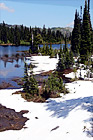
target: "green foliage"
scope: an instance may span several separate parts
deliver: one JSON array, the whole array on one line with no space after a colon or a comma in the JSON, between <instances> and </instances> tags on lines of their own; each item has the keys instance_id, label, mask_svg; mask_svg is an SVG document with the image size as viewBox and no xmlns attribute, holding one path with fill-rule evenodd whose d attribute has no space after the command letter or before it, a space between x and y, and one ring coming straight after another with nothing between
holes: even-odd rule
<instances>
[{"instance_id":1,"label":"green foliage","mask_svg":"<svg viewBox=\"0 0 93 140\"><path fill-rule=\"evenodd\" d=\"M80 47L81 39L81 22L78 12L77 14L77 10L76 10L74 24L74 28L72 32L71 46L71 49L76 56L78 56L79 51Z\"/></svg>"},{"instance_id":2,"label":"green foliage","mask_svg":"<svg viewBox=\"0 0 93 140\"><path fill-rule=\"evenodd\" d=\"M38 84L35 78L34 77L33 73L31 72L29 76L28 73L28 67L26 63L25 62L24 71L24 75L23 82L24 80L23 88L24 92L25 92L33 96L36 95L38 95L39 89L38 88ZM31 71L31 68L30 69Z\"/></svg>"},{"instance_id":3,"label":"green foliage","mask_svg":"<svg viewBox=\"0 0 93 140\"><path fill-rule=\"evenodd\" d=\"M93 55L93 32L91 24L89 9L89 2L87 7L87 1L85 0L85 4L83 16L83 20L81 17L82 17L82 14L79 18L79 15L77 11L76 12L75 14L74 27L72 34L71 44L71 48L75 56L78 56L80 52L81 63L85 63L86 60L87 62L89 57L92 53Z\"/></svg>"},{"instance_id":4,"label":"green foliage","mask_svg":"<svg viewBox=\"0 0 93 140\"><path fill-rule=\"evenodd\" d=\"M25 45L29 46L30 44L30 42L27 42L23 40L20 40L20 45Z\"/></svg>"},{"instance_id":5,"label":"green foliage","mask_svg":"<svg viewBox=\"0 0 93 140\"><path fill-rule=\"evenodd\" d=\"M56 72L55 74L51 74L51 76L49 76L47 82L45 82L44 87L45 90L44 91L43 96L48 97L48 98L52 96L50 95L55 95L55 97L60 96L60 94L58 94L64 92L64 88L63 81L61 77L59 78L58 79L58 75Z\"/></svg>"},{"instance_id":6,"label":"green foliage","mask_svg":"<svg viewBox=\"0 0 93 140\"><path fill-rule=\"evenodd\" d=\"M59 58L58 64L57 67L57 71L63 71L65 68L65 59L62 53Z\"/></svg>"},{"instance_id":7,"label":"green foliage","mask_svg":"<svg viewBox=\"0 0 93 140\"><path fill-rule=\"evenodd\" d=\"M66 37L65 40L65 46L63 47L63 51L61 46L60 45L59 55L59 59L57 67L57 71L63 71L65 69L71 68L73 65L74 64L73 53L71 50L68 50L66 42Z\"/></svg>"},{"instance_id":8,"label":"green foliage","mask_svg":"<svg viewBox=\"0 0 93 140\"><path fill-rule=\"evenodd\" d=\"M19 25L13 26L9 26L7 25L3 22L4 23L0 24L0 38L1 42L4 42L4 44L7 44L9 40L9 43L16 45L26 45L24 44L28 45L31 44L32 40L32 33L33 33L35 41L33 42L35 42L34 46L37 46L38 44L42 44L46 43L47 44L60 43L64 41L64 38L62 32L58 30L59 31L55 31L49 28L50 29L46 29L45 25L44 24L43 29L37 27L33 28L30 27L30 28L27 27L22 25L18 26Z\"/></svg>"},{"instance_id":9,"label":"green foliage","mask_svg":"<svg viewBox=\"0 0 93 140\"><path fill-rule=\"evenodd\" d=\"M42 55L49 55L50 57L51 58L55 56L56 55L56 51L54 52L53 48L52 50L52 45L50 43L50 48L48 44L44 45L46 44L43 44L43 47L40 48L39 51Z\"/></svg>"},{"instance_id":10,"label":"green foliage","mask_svg":"<svg viewBox=\"0 0 93 140\"><path fill-rule=\"evenodd\" d=\"M91 30L90 26L89 15L87 5L87 1L85 1L85 5L83 17L82 30L81 39L80 54L81 60L83 63L88 60L88 57L91 52L91 48L92 50L91 45Z\"/></svg>"}]
</instances>

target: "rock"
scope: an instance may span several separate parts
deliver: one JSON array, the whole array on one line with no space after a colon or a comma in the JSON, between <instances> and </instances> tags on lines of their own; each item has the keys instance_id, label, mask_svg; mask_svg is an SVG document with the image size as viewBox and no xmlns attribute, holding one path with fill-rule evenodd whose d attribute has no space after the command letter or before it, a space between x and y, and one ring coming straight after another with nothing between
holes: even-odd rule
<instances>
[{"instance_id":1,"label":"rock","mask_svg":"<svg viewBox=\"0 0 93 140\"><path fill-rule=\"evenodd\" d=\"M38 119L38 117L35 117L35 119Z\"/></svg>"},{"instance_id":2,"label":"rock","mask_svg":"<svg viewBox=\"0 0 93 140\"><path fill-rule=\"evenodd\" d=\"M59 126L56 127L51 130L52 131L53 131L59 128Z\"/></svg>"},{"instance_id":3,"label":"rock","mask_svg":"<svg viewBox=\"0 0 93 140\"><path fill-rule=\"evenodd\" d=\"M18 68L21 66L19 64L15 64L15 67Z\"/></svg>"},{"instance_id":4,"label":"rock","mask_svg":"<svg viewBox=\"0 0 93 140\"><path fill-rule=\"evenodd\" d=\"M24 128L25 122L29 119L25 117L23 117L24 112L25 113L29 113L28 112L27 110L23 110L19 112L15 112L15 110L14 109L6 108L4 105L3 107L0 103L0 133L1 131L10 130L22 130L20 129Z\"/></svg>"},{"instance_id":5,"label":"rock","mask_svg":"<svg viewBox=\"0 0 93 140\"><path fill-rule=\"evenodd\" d=\"M2 82L0 85L0 89L4 89L8 88L13 87L13 85L9 83L5 82Z\"/></svg>"}]
</instances>

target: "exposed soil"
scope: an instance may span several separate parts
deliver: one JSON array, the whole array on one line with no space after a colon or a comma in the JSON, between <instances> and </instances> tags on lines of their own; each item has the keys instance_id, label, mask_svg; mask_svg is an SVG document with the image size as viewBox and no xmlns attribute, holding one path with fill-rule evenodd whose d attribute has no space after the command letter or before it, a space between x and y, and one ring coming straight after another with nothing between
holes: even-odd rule
<instances>
[{"instance_id":1,"label":"exposed soil","mask_svg":"<svg viewBox=\"0 0 93 140\"><path fill-rule=\"evenodd\" d=\"M51 71L43 72L39 75L43 76L47 76L48 74L48 76L52 74L53 70L49 70Z\"/></svg>"},{"instance_id":2,"label":"exposed soil","mask_svg":"<svg viewBox=\"0 0 93 140\"><path fill-rule=\"evenodd\" d=\"M23 85L23 81L22 78L18 77L10 79L15 82L19 85Z\"/></svg>"},{"instance_id":3,"label":"exposed soil","mask_svg":"<svg viewBox=\"0 0 93 140\"><path fill-rule=\"evenodd\" d=\"M66 82L71 82L71 78L66 78L64 74L68 74L74 71L71 69L66 69L63 71L58 72L59 77L63 77L61 78ZM43 76L50 76L54 70L49 70L51 71L41 73L40 75Z\"/></svg>"},{"instance_id":4,"label":"exposed soil","mask_svg":"<svg viewBox=\"0 0 93 140\"><path fill-rule=\"evenodd\" d=\"M0 89L3 89L12 88L15 87L11 84L4 81L0 84Z\"/></svg>"},{"instance_id":5,"label":"exposed soil","mask_svg":"<svg viewBox=\"0 0 93 140\"><path fill-rule=\"evenodd\" d=\"M25 128L24 126L26 121L29 119L25 117L23 117L24 112L25 113L29 113L28 112L27 110L23 110L19 112L15 112L15 110L14 109L6 108L4 105L3 107L0 103L0 132L7 130L22 130L20 129Z\"/></svg>"},{"instance_id":6,"label":"exposed soil","mask_svg":"<svg viewBox=\"0 0 93 140\"><path fill-rule=\"evenodd\" d=\"M12 94L21 94L22 98L23 98L27 101L29 102L33 101L34 102L38 102L42 103L46 101L47 100L40 95L36 95L32 96L31 94L26 93L23 91L18 91Z\"/></svg>"},{"instance_id":7,"label":"exposed soil","mask_svg":"<svg viewBox=\"0 0 93 140\"><path fill-rule=\"evenodd\" d=\"M16 44L8 43L6 44L0 44L0 46L14 46Z\"/></svg>"}]
</instances>

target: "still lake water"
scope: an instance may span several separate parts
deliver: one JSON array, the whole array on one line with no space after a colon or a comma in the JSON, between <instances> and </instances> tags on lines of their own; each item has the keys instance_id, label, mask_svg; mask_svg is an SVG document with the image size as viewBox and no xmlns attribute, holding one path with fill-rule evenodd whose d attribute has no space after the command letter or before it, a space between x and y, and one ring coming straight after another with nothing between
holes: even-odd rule
<instances>
[{"instance_id":1,"label":"still lake water","mask_svg":"<svg viewBox=\"0 0 93 140\"><path fill-rule=\"evenodd\" d=\"M23 77L24 73L24 60L20 58L19 59L8 62L6 62L0 59L0 83L2 83L4 81L8 82L12 84L17 87L19 86L14 82L10 80L13 78L19 77ZM29 50L30 46L0 46L0 57L7 56L5 57L20 56L24 54L23 52L18 52L21 51ZM52 47L54 49L58 49L60 48L60 44L53 44ZM18 64L20 67L14 67ZM70 46L70 44L68 44L68 49ZM65 44L62 44L62 48L63 46ZM41 47L43 46L42 44Z\"/></svg>"},{"instance_id":2,"label":"still lake water","mask_svg":"<svg viewBox=\"0 0 93 140\"><path fill-rule=\"evenodd\" d=\"M4 82L3 81L11 83L12 85L18 88L19 87L16 82L15 82L10 79L18 77L23 77L24 73L24 59L19 58L19 59L13 59L13 61L6 62L1 59L0 60L0 83ZM22 51L29 50L30 46L0 46L0 57L4 57L5 56L9 58L16 56L14 57L17 58L15 57L19 56L23 55L23 52L19 52L17 51ZM14 67L18 64L20 67L18 68L19 67Z\"/></svg>"}]
</instances>

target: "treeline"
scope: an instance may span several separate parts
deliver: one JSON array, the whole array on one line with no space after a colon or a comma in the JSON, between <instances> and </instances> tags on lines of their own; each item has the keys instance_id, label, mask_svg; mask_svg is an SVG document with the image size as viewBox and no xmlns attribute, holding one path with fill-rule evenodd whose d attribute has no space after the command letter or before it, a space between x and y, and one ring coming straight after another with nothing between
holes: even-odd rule
<instances>
[{"instance_id":1,"label":"treeline","mask_svg":"<svg viewBox=\"0 0 93 140\"><path fill-rule=\"evenodd\" d=\"M30 45L32 41L32 35L33 33L33 37L35 41L34 42L38 41L37 44L46 44L44 43L48 44L59 43L63 43L64 41L64 36L61 31L57 30L58 31L52 31L49 27L47 30L44 24L43 29L37 27L33 28L24 27L23 25L17 26L18 25L14 26L9 26L3 22L4 23L0 24L0 44L8 44L10 43L16 45ZM72 36L68 37L68 41L69 41L71 37Z\"/></svg>"},{"instance_id":2,"label":"treeline","mask_svg":"<svg viewBox=\"0 0 93 140\"><path fill-rule=\"evenodd\" d=\"M82 15L82 6L81 8L81 12L80 16L79 14L76 9L74 24L74 28L72 32L71 46L71 50L72 50L75 56L79 56L80 55L81 62L85 63L83 62L87 61L88 61L88 60L93 53L93 31L91 23L90 12L90 0L88 0L88 4L87 5L87 0L85 0L85 4L83 16Z\"/></svg>"}]
</instances>

